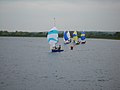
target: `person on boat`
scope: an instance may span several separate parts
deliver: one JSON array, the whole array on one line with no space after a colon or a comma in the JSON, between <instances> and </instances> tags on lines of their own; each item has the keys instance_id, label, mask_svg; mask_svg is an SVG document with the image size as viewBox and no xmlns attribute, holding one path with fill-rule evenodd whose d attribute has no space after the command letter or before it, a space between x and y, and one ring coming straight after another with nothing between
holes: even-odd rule
<instances>
[{"instance_id":1,"label":"person on boat","mask_svg":"<svg viewBox=\"0 0 120 90\"><path fill-rule=\"evenodd\" d=\"M59 45L58 50L61 50L61 45Z\"/></svg>"},{"instance_id":2,"label":"person on boat","mask_svg":"<svg viewBox=\"0 0 120 90\"><path fill-rule=\"evenodd\" d=\"M57 47L55 46L51 49L53 50L57 50Z\"/></svg>"},{"instance_id":3,"label":"person on boat","mask_svg":"<svg viewBox=\"0 0 120 90\"><path fill-rule=\"evenodd\" d=\"M71 38L69 41L71 42Z\"/></svg>"},{"instance_id":4,"label":"person on boat","mask_svg":"<svg viewBox=\"0 0 120 90\"><path fill-rule=\"evenodd\" d=\"M56 49L57 49L56 45L55 48Z\"/></svg>"}]
</instances>

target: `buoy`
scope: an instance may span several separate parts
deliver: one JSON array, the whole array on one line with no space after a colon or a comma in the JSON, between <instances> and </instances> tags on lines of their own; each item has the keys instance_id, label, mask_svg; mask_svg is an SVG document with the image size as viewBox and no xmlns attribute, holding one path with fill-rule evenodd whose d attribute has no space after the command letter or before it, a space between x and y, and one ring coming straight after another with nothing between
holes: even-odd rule
<instances>
[{"instance_id":1,"label":"buoy","mask_svg":"<svg viewBox=\"0 0 120 90\"><path fill-rule=\"evenodd\" d=\"M73 50L73 46L69 47L72 49L70 50Z\"/></svg>"}]
</instances>

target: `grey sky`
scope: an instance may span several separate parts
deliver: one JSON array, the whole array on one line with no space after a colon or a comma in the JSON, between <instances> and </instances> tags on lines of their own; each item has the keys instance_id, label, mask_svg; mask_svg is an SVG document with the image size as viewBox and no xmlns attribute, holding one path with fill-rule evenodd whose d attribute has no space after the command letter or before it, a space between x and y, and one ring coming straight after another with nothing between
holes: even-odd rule
<instances>
[{"instance_id":1,"label":"grey sky","mask_svg":"<svg viewBox=\"0 0 120 90\"><path fill-rule=\"evenodd\" d=\"M50 29L53 25L53 19L55 16L56 20L56 24L58 29L61 30L66 30L64 29L71 30L97 30L116 31L120 31L120 0L0 0L0 30L17 31L15 30L30 31L46 31Z\"/></svg>"}]
</instances>

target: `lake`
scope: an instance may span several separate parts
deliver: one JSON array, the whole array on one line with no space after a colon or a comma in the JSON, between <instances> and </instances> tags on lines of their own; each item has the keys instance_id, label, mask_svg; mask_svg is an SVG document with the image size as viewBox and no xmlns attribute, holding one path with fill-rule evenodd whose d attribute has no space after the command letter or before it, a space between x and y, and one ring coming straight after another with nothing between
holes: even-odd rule
<instances>
[{"instance_id":1,"label":"lake","mask_svg":"<svg viewBox=\"0 0 120 90\"><path fill-rule=\"evenodd\" d=\"M95 39L87 39L87 43L83 45L79 45L75 46L73 50L70 50L70 45L65 45L63 44L63 40L61 37L60 42L61 45L62 43L62 48L66 51L58 53L51 53L49 50L49 45L46 38L24 37L0 37L0 90L120 90L120 40Z\"/></svg>"}]
</instances>

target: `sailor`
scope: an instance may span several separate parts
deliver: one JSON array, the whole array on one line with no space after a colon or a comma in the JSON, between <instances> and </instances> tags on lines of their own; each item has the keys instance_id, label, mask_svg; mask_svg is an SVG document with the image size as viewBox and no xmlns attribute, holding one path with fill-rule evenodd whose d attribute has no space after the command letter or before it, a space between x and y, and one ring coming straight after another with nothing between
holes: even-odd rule
<instances>
[{"instance_id":1,"label":"sailor","mask_svg":"<svg viewBox=\"0 0 120 90\"><path fill-rule=\"evenodd\" d=\"M69 41L71 42L71 38Z\"/></svg>"},{"instance_id":2,"label":"sailor","mask_svg":"<svg viewBox=\"0 0 120 90\"><path fill-rule=\"evenodd\" d=\"M56 50L58 48L55 46L51 48L53 49L51 50Z\"/></svg>"},{"instance_id":3,"label":"sailor","mask_svg":"<svg viewBox=\"0 0 120 90\"><path fill-rule=\"evenodd\" d=\"M61 45L59 45L58 50L61 50Z\"/></svg>"},{"instance_id":4,"label":"sailor","mask_svg":"<svg viewBox=\"0 0 120 90\"><path fill-rule=\"evenodd\" d=\"M55 48L56 49L57 49L56 45Z\"/></svg>"}]
</instances>

